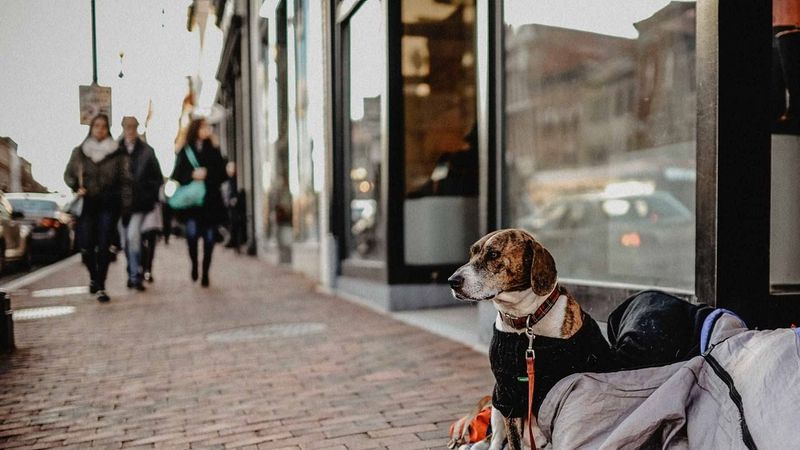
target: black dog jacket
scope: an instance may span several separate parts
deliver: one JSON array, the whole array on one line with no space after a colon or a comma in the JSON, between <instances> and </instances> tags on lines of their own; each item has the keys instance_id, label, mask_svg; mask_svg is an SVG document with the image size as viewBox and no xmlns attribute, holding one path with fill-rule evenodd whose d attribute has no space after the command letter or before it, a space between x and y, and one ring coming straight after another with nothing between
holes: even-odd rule
<instances>
[{"instance_id":1,"label":"black dog jacket","mask_svg":"<svg viewBox=\"0 0 800 450\"><path fill-rule=\"evenodd\" d=\"M586 313L582 312L583 324L580 330L569 339L561 339L539 336L534 339L535 361L535 375L533 409L536 415L548 391L560 380L569 375L582 372L601 372L613 370L614 365L611 351L596 322ZM507 418L518 418L527 416L528 387L525 354L528 347L528 337L524 334L502 332L494 328L489 353L491 368L496 381L491 404Z\"/></svg>"}]
</instances>

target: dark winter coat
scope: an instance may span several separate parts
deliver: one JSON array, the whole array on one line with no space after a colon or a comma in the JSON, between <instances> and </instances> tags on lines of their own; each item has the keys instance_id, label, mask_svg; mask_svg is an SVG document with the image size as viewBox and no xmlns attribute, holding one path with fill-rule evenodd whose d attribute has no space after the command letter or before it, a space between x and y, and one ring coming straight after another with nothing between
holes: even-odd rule
<instances>
[{"instance_id":1,"label":"dark winter coat","mask_svg":"<svg viewBox=\"0 0 800 450\"><path fill-rule=\"evenodd\" d=\"M154 151L152 147L137 137L132 153L128 153L124 140L120 141L120 148L129 158L129 168L131 177L133 181L131 212L148 212L152 210L158 200L159 189L163 181L163 177L162 172Z\"/></svg>"},{"instance_id":2,"label":"dark winter coat","mask_svg":"<svg viewBox=\"0 0 800 450\"><path fill-rule=\"evenodd\" d=\"M82 148L78 146L72 152L64 174L64 182L74 191L78 191L82 186L85 190L83 213L90 213L97 210L111 211L116 215L126 214L131 211L132 199L132 181L128 167L129 161L122 151L117 150L96 163L84 154Z\"/></svg>"},{"instance_id":3,"label":"dark winter coat","mask_svg":"<svg viewBox=\"0 0 800 450\"><path fill-rule=\"evenodd\" d=\"M206 141L199 150L193 149L200 166L207 168L206 185L206 195L204 205L201 207L188 209L176 212L176 216L183 221L190 219L197 220L206 225L219 225L226 219L227 213L223 202L220 188L222 183L228 178L225 168L226 162L219 149L213 146L210 141ZM184 149L177 154L174 168L171 178L181 185L192 183L192 173L194 169Z\"/></svg>"},{"instance_id":4,"label":"dark winter coat","mask_svg":"<svg viewBox=\"0 0 800 450\"><path fill-rule=\"evenodd\" d=\"M583 325L579 331L569 339L560 339L536 335L534 342L535 358L535 377L533 409L536 415L549 390L560 380L571 374L582 372L603 372L615 369L611 351L597 324L587 313L583 312ZM528 337L524 334L502 332L495 328L489 349L490 363L496 382L493 394L492 405L506 417L525 417L527 413L528 387L525 355L528 345Z\"/></svg>"}]
</instances>

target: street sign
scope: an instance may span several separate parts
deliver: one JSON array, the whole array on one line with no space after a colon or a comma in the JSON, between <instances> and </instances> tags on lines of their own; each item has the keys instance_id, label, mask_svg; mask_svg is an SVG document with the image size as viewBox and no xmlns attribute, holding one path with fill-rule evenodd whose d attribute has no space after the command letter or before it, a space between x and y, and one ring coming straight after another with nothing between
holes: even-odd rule
<instances>
[{"instance_id":1,"label":"street sign","mask_svg":"<svg viewBox=\"0 0 800 450\"><path fill-rule=\"evenodd\" d=\"M111 87L104 87L96 84L86 85L79 86L80 114L80 124L89 125L91 121L97 114L104 113L111 119Z\"/></svg>"}]
</instances>

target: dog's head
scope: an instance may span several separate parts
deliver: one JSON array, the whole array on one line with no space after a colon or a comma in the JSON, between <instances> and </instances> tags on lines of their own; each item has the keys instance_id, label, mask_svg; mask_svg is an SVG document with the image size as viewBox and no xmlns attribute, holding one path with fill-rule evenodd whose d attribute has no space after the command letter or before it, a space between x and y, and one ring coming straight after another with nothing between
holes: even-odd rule
<instances>
[{"instance_id":1,"label":"dog's head","mask_svg":"<svg viewBox=\"0 0 800 450\"><path fill-rule=\"evenodd\" d=\"M543 296L549 294L555 286L557 274L554 259L550 253L526 231L518 229L506 229L489 233L470 247L470 261L462 266L448 279L454 296L462 300L490 300L502 292L520 291L530 289L537 295Z\"/></svg>"}]
</instances>

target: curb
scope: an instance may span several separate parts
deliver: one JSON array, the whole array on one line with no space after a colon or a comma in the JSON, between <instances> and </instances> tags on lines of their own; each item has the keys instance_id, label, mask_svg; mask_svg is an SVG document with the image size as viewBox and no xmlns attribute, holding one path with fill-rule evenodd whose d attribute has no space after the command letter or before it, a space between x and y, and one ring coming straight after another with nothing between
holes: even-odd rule
<instances>
[{"instance_id":1,"label":"curb","mask_svg":"<svg viewBox=\"0 0 800 450\"><path fill-rule=\"evenodd\" d=\"M59 261L36 270L16 279L12 280L7 283L0 285L0 291L4 291L8 293L12 291L17 290L35 282L39 281L66 267L74 264L80 262L80 254L78 253Z\"/></svg>"}]
</instances>

